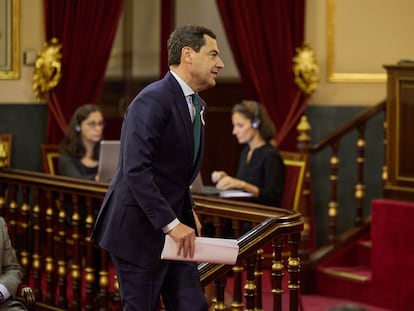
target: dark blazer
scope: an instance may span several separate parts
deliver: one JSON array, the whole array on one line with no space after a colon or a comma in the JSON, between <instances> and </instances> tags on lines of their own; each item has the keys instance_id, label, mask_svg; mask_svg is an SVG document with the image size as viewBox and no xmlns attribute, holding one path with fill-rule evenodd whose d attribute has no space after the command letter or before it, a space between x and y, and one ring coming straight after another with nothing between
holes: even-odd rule
<instances>
[{"instance_id":1,"label":"dark blazer","mask_svg":"<svg viewBox=\"0 0 414 311\"><path fill-rule=\"evenodd\" d=\"M159 263L165 235L162 229L176 217L188 225L194 226L194 219L192 214L193 202L188 188L200 170L201 155L193 166L194 147L193 128L186 100L181 88L170 72L164 78L145 87L130 104L125 114L121 134L121 149L118 167L112 179L95 224L92 237L100 246L116 256L143 267L153 267ZM200 155L203 154L204 142L204 126L202 126ZM206 108L205 102L201 100L202 110Z\"/></svg>"},{"instance_id":2,"label":"dark blazer","mask_svg":"<svg viewBox=\"0 0 414 311\"><path fill-rule=\"evenodd\" d=\"M17 292L18 287L22 281L23 277L23 271L16 256L16 254L11 242L8 232L8 228L6 223L3 217L0 217L0 284L4 285L12 296L12 299L8 299L0 304L0 310L26 310L22 304L18 301L13 299Z\"/></svg>"}]
</instances>

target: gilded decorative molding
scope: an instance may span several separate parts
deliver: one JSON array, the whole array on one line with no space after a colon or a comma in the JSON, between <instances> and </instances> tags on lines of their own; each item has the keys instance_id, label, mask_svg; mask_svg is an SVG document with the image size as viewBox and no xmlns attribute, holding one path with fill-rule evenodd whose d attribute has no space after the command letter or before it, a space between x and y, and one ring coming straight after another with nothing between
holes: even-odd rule
<instances>
[{"instance_id":1,"label":"gilded decorative molding","mask_svg":"<svg viewBox=\"0 0 414 311\"><path fill-rule=\"evenodd\" d=\"M1 2L3 7L1 7L0 20L4 19L6 21L0 25L0 42L1 46L0 49L6 51L0 54L0 79L19 79L20 75L20 17L20 0L6 0Z\"/></svg>"},{"instance_id":2,"label":"gilded decorative molding","mask_svg":"<svg viewBox=\"0 0 414 311\"><path fill-rule=\"evenodd\" d=\"M45 94L58 85L61 77L61 60L62 56L61 51L62 46L56 38L52 38L49 43L45 43L43 50L39 54L37 59L35 63L35 71L33 77L33 89L35 97L39 99L43 97Z\"/></svg>"},{"instance_id":3,"label":"gilded decorative molding","mask_svg":"<svg viewBox=\"0 0 414 311\"><path fill-rule=\"evenodd\" d=\"M386 82L387 78L385 73L343 73L335 72L335 33L336 17L335 13L336 5L336 0L327 0L327 65L327 69L328 81L333 82L349 82L372 83L382 83Z\"/></svg>"},{"instance_id":4,"label":"gilded decorative molding","mask_svg":"<svg viewBox=\"0 0 414 311\"><path fill-rule=\"evenodd\" d=\"M296 54L293 58L294 65L293 69L295 77L294 80L297 86L305 93L309 95L315 91L319 84L319 67L316 61L314 52L308 45L304 43L301 47L296 48Z\"/></svg>"}]
</instances>

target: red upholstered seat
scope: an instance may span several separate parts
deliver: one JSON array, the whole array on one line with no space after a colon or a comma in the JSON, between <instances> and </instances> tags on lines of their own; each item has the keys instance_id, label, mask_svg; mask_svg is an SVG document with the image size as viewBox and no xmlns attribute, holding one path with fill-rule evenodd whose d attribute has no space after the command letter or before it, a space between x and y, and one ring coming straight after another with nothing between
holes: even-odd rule
<instances>
[{"instance_id":1,"label":"red upholstered seat","mask_svg":"<svg viewBox=\"0 0 414 311\"><path fill-rule=\"evenodd\" d=\"M308 163L308 155L296 152L280 151L280 153L284 161L285 167L285 184L281 203L280 207L286 209L298 211L301 203L303 202L303 190L306 172Z\"/></svg>"}]
</instances>

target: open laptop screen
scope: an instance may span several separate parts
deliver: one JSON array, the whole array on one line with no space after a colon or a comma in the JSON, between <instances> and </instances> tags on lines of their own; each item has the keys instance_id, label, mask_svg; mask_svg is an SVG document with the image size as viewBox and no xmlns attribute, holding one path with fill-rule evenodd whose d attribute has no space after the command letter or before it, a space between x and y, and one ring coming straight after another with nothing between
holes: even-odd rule
<instances>
[{"instance_id":1,"label":"open laptop screen","mask_svg":"<svg viewBox=\"0 0 414 311\"><path fill-rule=\"evenodd\" d=\"M120 146L120 140L102 140L100 143L100 149L98 169L98 182L109 182L113 176L117 167L119 158Z\"/></svg>"}]
</instances>

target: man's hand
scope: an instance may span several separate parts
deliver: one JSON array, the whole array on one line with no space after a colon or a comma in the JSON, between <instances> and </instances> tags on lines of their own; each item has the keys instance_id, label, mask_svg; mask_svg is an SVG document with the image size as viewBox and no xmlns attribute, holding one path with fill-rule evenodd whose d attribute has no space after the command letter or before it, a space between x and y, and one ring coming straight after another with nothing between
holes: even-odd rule
<instances>
[{"instance_id":1,"label":"man's hand","mask_svg":"<svg viewBox=\"0 0 414 311\"><path fill-rule=\"evenodd\" d=\"M176 241L177 245L177 255L183 254L184 258L188 257L193 258L195 250L195 230L190 227L180 223L171 230L168 234Z\"/></svg>"}]
</instances>

